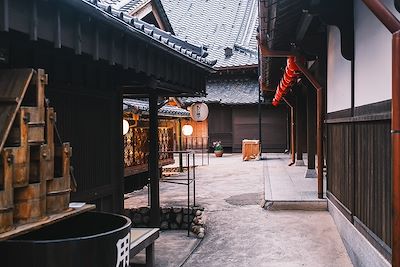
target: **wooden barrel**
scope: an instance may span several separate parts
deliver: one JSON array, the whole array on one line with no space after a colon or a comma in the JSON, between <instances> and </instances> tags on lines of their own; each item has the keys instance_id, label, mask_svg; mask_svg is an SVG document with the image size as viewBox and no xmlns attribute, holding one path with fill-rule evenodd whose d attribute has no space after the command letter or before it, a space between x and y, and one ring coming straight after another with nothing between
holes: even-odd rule
<instances>
[{"instance_id":1,"label":"wooden barrel","mask_svg":"<svg viewBox=\"0 0 400 267\"><path fill-rule=\"evenodd\" d=\"M69 143L64 143L62 147L57 147L55 150L55 161L61 161L61 164L55 164L56 166L60 166L61 170L55 170L55 173L59 173L63 176L57 177L47 181L47 195L46 200L47 212L48 214L57 213L68 209L70 198L71 187L70 186L70 163L71 149Z\"/></svg>"},{"instance_id":2,"label":"wooden barrel","mask_svg":"<svg viewBox=\"0 0 400 267\"><path fill-rule=\"evenodd\" d=\"M29 119L28 126L28 142L32 144L41 144L45 142L45 109L42 107L21 107L21 112L26 112L24 113L28 114Z\"/></svg>"},{"instance_id":3,"label":"wooden barrel","mask_svg":"<svg viewBox=\"0 0 400 267\"><path fill-rule=\"evenodd\" d=\"M14 193L14 219L16 223L23 223L35 221L39 219L45 215L45 210L43 210L45 206L46 200L46 192L42 189L43 187L41 182L37 183L34 183L22 188L15 188Z\"/></svg>"},{"instance_id":4,"label":"wooden barrel","mask_svg":"<svg viewBox=\"0 0 400 267\"><path fill-rule=\"evenodd\" d=\"M13 169L12 162L10 159L11 151L8 149L4 149L0 156L0 177L2 188L0 191L0 233L8 231L12 228L13 222L13 198L12 177L12 173Z\"/></svg>"},{"instance_id":5,"label":"wooden barrel","mask_svg":"<svg viewBox=\"0 0 400 267\"><path fill-rule=\"evenodd\" d=\"M12 229L13 227L13 208L12 206L10 207L1 207L0 210L0 233L6 232Z\"/></svg>"}]
</instances>

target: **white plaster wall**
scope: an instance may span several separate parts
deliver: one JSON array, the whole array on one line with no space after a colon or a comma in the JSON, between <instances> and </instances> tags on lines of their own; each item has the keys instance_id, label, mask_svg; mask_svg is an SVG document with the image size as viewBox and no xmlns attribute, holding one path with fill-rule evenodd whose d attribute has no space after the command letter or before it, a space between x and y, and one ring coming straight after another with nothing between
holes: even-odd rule
<instances>
[{"instance_id":1,"label":"white plaster wall","mask_svg":"<svg viewBox=\"0 0 400 267\"><path fill-rule=\"evenodd\" d=\"M341 38L339 29L335 26L328 26L328 55L327 59L328 63L327 84L327 111L328 113L346 109L351 108L351 61L347 60L342 56L341 51Z\"/></svg>"},{"instance_id":2,"label":"white plaster wall","mask_svg":"<svg viewBox=\"0 0 400 267\"><path fill-rule=\"evenodd\" d=\"M391 58L392 54L391 47L391 34L366 6L361 0L355 0L354 12L355 24L355 106L360 106L391 99L391 84L392 80L391 69ZM395 8L393 0L381 0L399 19L400 15Z\"/></svg>"}]
</instances>

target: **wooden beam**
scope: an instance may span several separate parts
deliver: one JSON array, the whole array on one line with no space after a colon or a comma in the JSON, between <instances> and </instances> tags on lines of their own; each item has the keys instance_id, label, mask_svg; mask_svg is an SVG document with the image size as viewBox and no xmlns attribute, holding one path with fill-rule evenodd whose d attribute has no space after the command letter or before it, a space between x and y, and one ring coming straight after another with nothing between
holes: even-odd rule
<instances>
[{"instance_id":1,"label":"wooden beam","mask_svg":"<svg viewBox=\"0 0 400 267\"><path fill-rule=\"evenodd\" d=\"M115 53L115 36L116 34L112 31L111 30L109 41L110 39L109 48L109 61L111 65L115 65L116 64Z\"/></svg>"},{"instance_id":2,"label":"wooden beam","mask_svg":"<svg viewBox=\"0 0 400 267\"><path fill-rule=\"evenodd\" d=\"M287 51L273 51L268 49L265 44L260 44L260 41L259 43L259 47L262 57L291 57L295 56L295 54L291 52Z\"/></svg>"},{"instance_id":3,"label":"wooden beam","mask_svg":"<svg viewBox=\"0 0 400 267\"><path fill-rule=\"evenodd\" d=\"M82 35L81 24L81 20L79 16L76 18L75 33L75 54L77 55L81 55L82 53Z\"/></svg>"},{"instance_id":4,"label":"wooden beam","mask_svg":"<svg viewBox=\"0 0 400 267\"><path fill-rule=\"evenodd\" d=\"M296 34L296 42L301 42L306 34L312 21L313 17L314 16L306 11L303 11L303 13L301 17L300 23L298 26L298 28Z\"/></svg>"},{"instance_id":5,"label":"wooden beam","mask_svg":"<svg viewBox=\"0 0 400 267\"><path fill-rule=\"evenodd\" d=\"M303 159L303 144L305 128L304 125L304 112L305 114L304 102L303 100L304 98L302 93L301 90L296 90L296 114L295 112L296 120L296 131L295 129L296 135L296 153L297 151L296 160L296 165L302 166L304 164Z\"/></svg>"},{"instance_id":6,"label":"wooden beam","mask_svg":"<svg viewBox=\"0 0 400 267\"><path fill-rule=\"evenodd\" d=\"M316 141L316 96L314 90L308 90L307 93L307 142L308 164L308 169L311 170L315 170L315 163Z\"/></svg>"},{"instance_id":7,"label":"wooden beam","mask_svg":"<svg viewBox=\"0 0 400 267\"><path fill-rule=\"evenodd\" d=\"M156 20L158 25L162 30L166 31L166 24L165 26L158 11L155 4L151 0L153 14Z\"/></svg>"},{"instance_id":8,"label":"wooden beam","mask_svg":"<svg viewBox=\"0 0 400 267\"><path fill-rule=\"evenodd\" d=\"M323 90L322 86L311 73L308 68L299 62L296 57L295 62L299 69L307 79L308 79L315 89L317 93L317 156L318 164L317 168L318 190L318 198L323 199L323 168L324 164L323 145L323 134L324 112L324 108Z\"/></svg>"},{"instance_id":9,"label":"wooden beam","mask_svg":"<svg viewBox=\"0 0 400 267\"><path fill-rule=\"evenodd\" d=\"M9 0L0 0L0 30L3 31L8 32L9 30Z\"/></svg>"},{"instance_id":10,"label":"wooden beam","mask_svg":"<svg viewBox=\"0 0 400 267\"><path fill-rule=\"evenodd\" d=\"M38 22L37 5L37 0L32 0L32 4L31 23L30 36L30 40L35 41L37 41L38 35Z\"/></svg>"},{"instance_id":11,"label":"wooden beam","mask_svg":"<svg viewBox=\"0 0 400 267\"><path fill-rule=\"evenodd\" d=\"M54 35L54 48L61 48L62 44L61 37L61 19L60 10L57 6L55 14Z\"/></svg>"},{"instance_id":12,"label":"wooden beam","mask_svg":"<svg viewBox=\"0 0 400 267\"><path fill-rule=\"evenodd\" d=\"M149 137L150 141L149 148L149 166L150 188L150 221L152 227L160 227L160 207L159 184L159 178L160 178L158 162L159 155L158 154L159 150L158 127L158 97L157 93L152 93L149 98L149 114L150 120Z\"/></svg>"},{"instance_id":13,"label":"wooden beam","mask_svg":"<svg viewBox=\"0 0 400 267\"><path fill-rule=\"evenodd\" d=\"M129 39L127 35L125 35L123 39L123 55L122 53L123 67L124 69L128 69L129 67Z\"/></svg>"},{"instance_id":14,"label":"wooden beam","mask_svg":"<svg viewBox=\"0 0 400 267\"><path fill-rule=\"evenodd\" d=\"M99 31L98 26L96 23L94 27L93 44L93 59L96 61L100 60L99 59Z\"/></svg>"}]
</instances>

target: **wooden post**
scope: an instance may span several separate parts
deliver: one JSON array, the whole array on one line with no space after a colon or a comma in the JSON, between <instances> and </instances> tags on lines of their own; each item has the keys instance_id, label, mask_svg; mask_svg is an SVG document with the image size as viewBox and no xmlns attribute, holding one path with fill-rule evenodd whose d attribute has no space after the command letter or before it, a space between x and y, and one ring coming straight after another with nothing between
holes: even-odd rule
<instances>
[{"instance_id":1,"label":"wooden post","mask_svg":"<svg viewBox=\"0 0 400 267\"><path fill-rule=\"evenodd\" d=\"M303 93L299 90L297 90L296 101L296 131L296 149L297 153L296 157L296 161L295 165L298 166L304 166L303 155L303 144L305 127L304 126L304 107L303 98L304 100Z\"/></svg>"},{"instance_id":2,"label":"wooden post","mask_svg":"<svg viewBox=\"0 0 400 267\"><path fill-rule=\"evenodd\" d=\"M149 136L150 140L149 147L149 164L150 190L150 222L152 227L160 227L160 211L159 188L159 151L158 128L158 97L157 93L151 93L149 97L149 115L150 119Z\"/></svg>"},{"instance_id":3,"label":"wooden post","mask_svg":"<svg viewBox=\"0 0 400 267\"><path fill-rule=\"evenodd\" d=\"M400 67L400 30L393 34L392 49L392 127L392 170L392 195L393 199L392 214L392 267L400 267L400 109L400 73L399 75Z\"/></svg>"},{"instance_id":4,"label":"wooden post","mask_svg":"<svg viewBox=\"0 0 400 267\"><path fill-rule=\"evenodd\" d=\"M318 164L317 168L318 190L318 198L323 199L323 167L324 163L323 152L323 133L324 113L323 92L322 87L316 79L311 73L308 68L298 62L296 57L296 64L300 70L313 86L317 93L317 158Z\"/></svg>"},{"instance_id":5,"label":"wooden post","mask_svg":"<svg viewBox=\"0 0 400 267\"><path fill-rule=\"evenodd\" d=\"M283 99L286 103L290 109L290 139L291 157L291 161L289 164L289 166L293 165L295 162L295 115L294 106L284 97Z\"/></svg>"},{"instance_id":6,"label":"wooden post","mask_svg":"<svg viewBox=\"0 0 400 267\"><path fill-rule=\"evenodd\" d=\"M306 174L306 178L316 178L315 163L316 141L316 96L314 90L308 90L307 93L307 142L308 164L308 169Z\"/></svg>"},{"instance_id":7,"label":"wooden post","mask_svg":"<svg viewBox=\"0 0 400 267\"><path fill-rule=\"evenodd\" d=\"M182 120L180 117L178 120L178 151L181 151L183 149L182 130ZM183 156L180 152L179 155L179 172L183 172Z\"/></svg>"}]
</instances>

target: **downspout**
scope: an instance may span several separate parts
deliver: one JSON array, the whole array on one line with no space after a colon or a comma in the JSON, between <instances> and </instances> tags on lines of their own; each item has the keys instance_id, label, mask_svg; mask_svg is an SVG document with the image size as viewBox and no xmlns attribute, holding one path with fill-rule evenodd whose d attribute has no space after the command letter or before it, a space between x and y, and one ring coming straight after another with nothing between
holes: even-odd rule
<instances>
[{"instance_id":1,"label":"downspout","mask_svg":"<svg viewBox=\"0 0 400 267\"><path fill-rule=\"evenodd\" d=\"M299 69L307 79L308 79L315 89L317 93L317 159L317 164L318 162L317 171L318 194L318 198L323 199L323 167L324 163L323 154L323 92L322 87L316 79L306 67L298 62L297 57L295 62Z\"/></svg>"},{"instance_id":2,"label":"downspout","mask_svg":"<svg viewBox=\"0 0 400 267\"><path fill-rule=\"evenodd\" d=\"M318 194L318 198L322 199L323 197L323 144L323 92L322 87L319 83L306 67L299 63L297 57L295 59L295 63L304 76L309 80L316 90L317 94L317 153L318 161L317 172ZM288 57L293 56L293 53L288 52L284 51L272 51L268 50L265 46L260 43L259 46L263 57Z\"/></svg>"},{"instance_id":3,"label":"downspout","mask_svg":"<svg viewBox=\"0 0 400 267\"><path fill-rule=\"evenodd\" d=\"M294 110L294 106L290 104L290 103L284 96L283 99L290 109L291 119L291 123L290 121L291 127L291 161L288 166L292 166L295 162L295 123Z\"/></svg>"},{"instance_id":4,"label":"downspout","mask_svg":"<svg viewBox=\"0 0 400 267\"><path fill-rule=\"evenodd\" d=\"M392 106L391 110L392 114L391 122L392 156L392 267L400 267L400 72L400 22L391 12L387 7L378 0L362 0L365 4L386 27L392 34Z\"/></svg>"}]
</instances>

